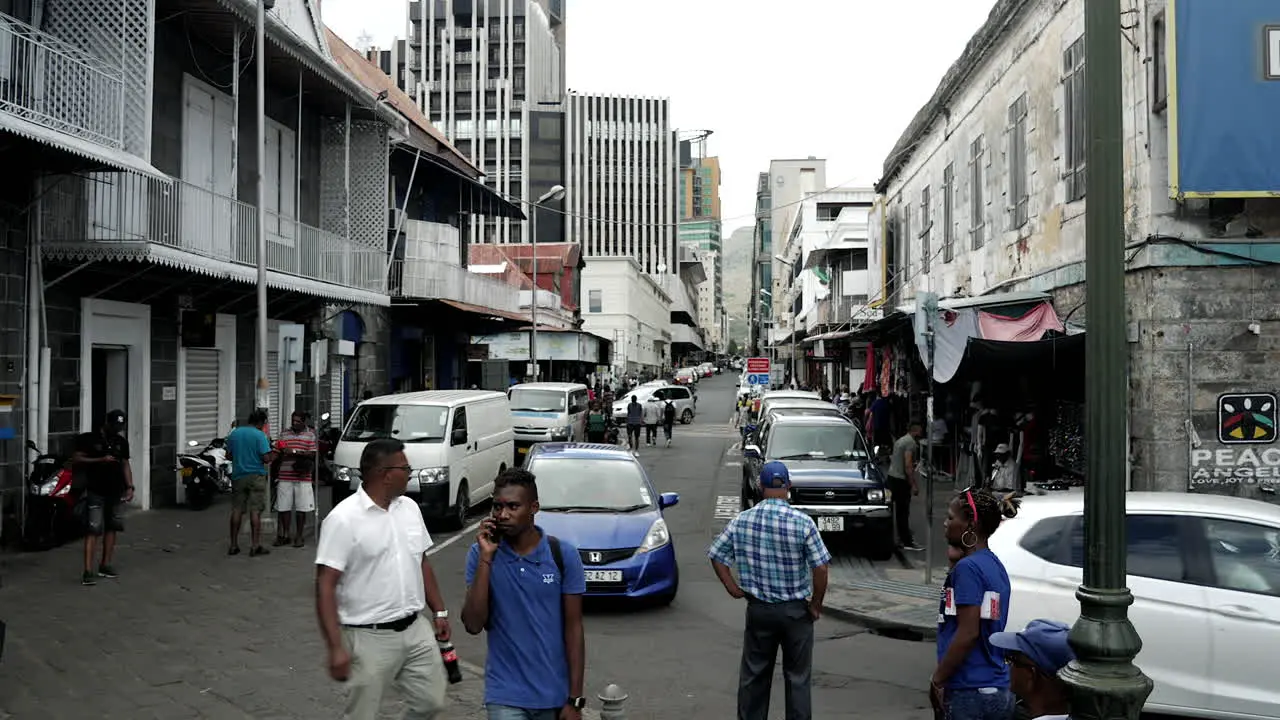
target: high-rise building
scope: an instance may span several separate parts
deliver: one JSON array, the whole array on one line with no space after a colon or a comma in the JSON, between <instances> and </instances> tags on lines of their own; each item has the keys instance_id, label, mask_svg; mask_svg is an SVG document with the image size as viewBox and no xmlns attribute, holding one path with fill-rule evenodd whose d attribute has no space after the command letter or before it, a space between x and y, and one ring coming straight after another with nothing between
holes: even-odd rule
<instances>
[{"instance_id":1,"label":"high-rise building","mask_svg":"<svg viewBox=\"0 0 1280 720\"><path fill-rule=\"evenodd\" d=\"M565 26L563 0L421 0L410 3L410 49L404 87L434 124L485 173L487 185L515 202L531 201L564 181L563 115ZM529 221L491 218L474 224L472 241L510 243L527 242ZM538 219L538 241L563 241L563 224L559 213L543 212Z\"/></svg>"},{"instance_id":2,"label":"high-rise building","mask_svg":"<svg viewBox=\"0 0 1280 720\"><path fill-rule=\"evenodd\" d=\"M680 215L679 242L696 250L703 264L707 280L700 285L698 301L699 325L708 331L708 339L716 350L723 352L727 340L721 337L723 306L723 262L722 231L719 190L721 179L720 163L717 157L704 157L707 131L696 131L696 138L680 141Z\"/></svg>"},{"instance_id":3,"label":"high-rise building","mask_svg":"<svg viewBox=\"0 0 1280 720\"><path fill-rule=\"evenodd\" d=\"M582 245L585 257L633 257L644 272L655 275L676 274L679 257L676 251L679 193L676 136L670 125L669 100L660 98L568 93L566 111L566 188L567 238Z\"/></svg>"},{"instance_id":4,"label":"high-rise building","mask_svg":"<svg viewBox=\"0 0 1280 720\"><path fill-rule=\"evenodd\" d=\"M789 288L802 269L797 263L786 264L776 256L786 248L789 233L799 212L802 199L826 189L826 160L811 156L805 159L783 159L771 161L767 181L768 205L762 210L768 213L770 223L762 237L767 238L767 249L763 248L759 258L771 265L770 304L770 316L774 331L770 344L789 339L795 327L795 320L801 311L801 299L797 296L784 306L783 291ZM790 276L792 280L784 279L783 274Z\"/></svg>"}]
</instances>

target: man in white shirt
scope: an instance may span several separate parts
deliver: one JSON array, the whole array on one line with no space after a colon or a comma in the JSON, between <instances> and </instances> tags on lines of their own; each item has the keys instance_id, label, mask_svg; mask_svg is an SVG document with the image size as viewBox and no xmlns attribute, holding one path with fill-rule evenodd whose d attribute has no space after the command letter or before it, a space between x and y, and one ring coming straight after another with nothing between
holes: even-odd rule
<instances>
[{"instance_id":1,"label":"man in white shirt","mask_svg":"<svg viewBox=\"0 0 1280 720\"><path fill-rule=\"evenodd\" d=\"M406 719L427 720L444 716L446 674L436 642L450 639L448 615L426 552L433 545L418 507L411 499L403 497L411 470L399 439L379 439L367 444L361 457L362 488L336 506L323 522L317 554L317 614L328 652L327 666L332 679L349 684L350 692L344 717L353 720L375 720L386 688L394 683L408 706ZM434 627L418 616L428 605L434 613Z\"/></svg>"}]
</instances>

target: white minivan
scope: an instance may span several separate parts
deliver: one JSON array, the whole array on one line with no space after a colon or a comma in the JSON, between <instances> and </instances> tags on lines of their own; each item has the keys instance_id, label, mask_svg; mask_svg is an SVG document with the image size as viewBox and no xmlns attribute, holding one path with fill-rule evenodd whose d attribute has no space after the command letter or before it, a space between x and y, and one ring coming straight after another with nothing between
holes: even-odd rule
<instances>
[{"instance_id":1,"label":"white minivan","mask_svg":"<svg viewBox=\"0 0 1280 720\"><path fill-rule=\"evenodd\" d=\"M539 442L556 441L583 441L586 437L585 427L589 398L588 388L581 383L536 382L513 385L508 391L514 434L514 443L518 459L522 460L532 445Z\"/></svg>"},{"instance_id":2,"label":"white minivan","mask_svg":"<svg viewBox=\"0 0 1280 720\"><path fill-rule=\"evenodd\" d=\"M382 396L363 401L355 408L336 447L334 459L338 483L346 481L353 493L360 484L360 458L366 444L374 439L393 438L404 442L406 458L412 469L406 495L417 502L426 518L444 520L452 529L463 527L468 509L492 496L495 476L510 466L514 454L512 420L507 398L500 392L476 390L441 390Z\"/></svg>"}]
</instances>

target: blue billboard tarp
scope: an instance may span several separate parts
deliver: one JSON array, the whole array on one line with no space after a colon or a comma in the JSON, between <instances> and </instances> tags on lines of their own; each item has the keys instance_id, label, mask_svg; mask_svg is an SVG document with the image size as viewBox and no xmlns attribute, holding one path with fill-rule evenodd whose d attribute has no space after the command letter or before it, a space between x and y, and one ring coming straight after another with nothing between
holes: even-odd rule
<instances>
[{"instance_id":1,"label":"blue billboard tarp","mask_svg":"<svg viewBox=\"0 0 1280 720\"><path fill-rule=\"evenodd\" d=\"M1171 0L1174 39L1170 61L1177 69L1171 76L1170 98L1177 125L1173 192L1182 195L1250 196L1280 191L1280 78L1272 78L1274 68L1280 65L1280 0Z\"/></svg>"}]
</instances>

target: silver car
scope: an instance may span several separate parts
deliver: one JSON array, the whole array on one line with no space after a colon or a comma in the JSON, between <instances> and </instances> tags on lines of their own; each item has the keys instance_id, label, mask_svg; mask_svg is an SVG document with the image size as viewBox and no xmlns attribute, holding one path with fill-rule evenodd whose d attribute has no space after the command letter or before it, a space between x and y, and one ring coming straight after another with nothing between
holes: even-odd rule
<instances>
[{"instance_id":1,"label":"silver car","mask_svg":"<svg viewBox=\"0 0 1280 720\"><path fill-rule=\"evenodd\" d=\"M654 385L638 387L619 397L613 404L612 411L615 422L622 424L626 424L627 408L633 395L643 404L653 397L662 400L671 399L676 408L677 418L683 424L690 424L696 415L697 396L690 388L677 385Z\"/></svg>"}]
</instances>

